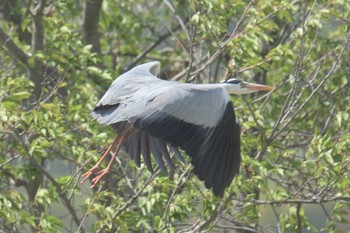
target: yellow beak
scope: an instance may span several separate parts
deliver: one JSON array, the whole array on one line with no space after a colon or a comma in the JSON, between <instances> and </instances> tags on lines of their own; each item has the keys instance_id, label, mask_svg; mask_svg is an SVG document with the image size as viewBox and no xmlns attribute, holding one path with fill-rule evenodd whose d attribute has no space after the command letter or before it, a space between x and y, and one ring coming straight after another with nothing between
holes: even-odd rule
<instances>
[{"instance_id":1,"label":"yellow beak","mask_svg":"<svg viewBox=\"0 0 350 233\"><path fill-rule=\"evenodd\" d=\"M246 83L246 88L250 89L248 90L261 91L270 91L274 89L275 88L270 86L257 84L250 83Z\"/></svg>"}]
</instances>

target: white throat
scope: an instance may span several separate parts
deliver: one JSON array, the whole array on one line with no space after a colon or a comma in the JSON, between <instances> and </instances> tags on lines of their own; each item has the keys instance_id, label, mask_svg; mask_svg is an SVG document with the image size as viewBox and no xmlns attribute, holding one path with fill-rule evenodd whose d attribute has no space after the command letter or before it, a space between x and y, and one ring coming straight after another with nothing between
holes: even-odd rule
<instances>
[{"instance_id":1,"label":"white throat","mask_svg":"<svg viewBox=\"0 0 350 233\"><path fill-rule=\"evenodd\" d=\"M239 84L235 84L223 83L224 87L226 90L230 95L245 94L257 92L255 90L251 90L247 88L239 86L241 85Z\"/></svg>"}]
</instances>

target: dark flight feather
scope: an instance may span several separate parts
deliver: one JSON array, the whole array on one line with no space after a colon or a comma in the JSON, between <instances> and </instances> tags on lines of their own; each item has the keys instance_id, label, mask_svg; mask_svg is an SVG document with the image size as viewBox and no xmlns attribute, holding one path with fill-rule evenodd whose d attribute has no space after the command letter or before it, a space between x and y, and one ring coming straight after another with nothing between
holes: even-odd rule
<instances>
[{"instance_id":1,"label":"dark flight feather","mask_svg":"<svg viewBox=\"0 0 350 233\"><path fill-rule=\"evenodd\" d=\"M160 169L166 174L168 174L164 161L168 165L169 169L174 171L176 168L170 156L169 151L172 151L177 158L182 162L185 163L185 161L177 148L167 144L164 140L153 137L145 132L143 131L138 131L124 142L123 146L125 151L129 154L131 159L135 161L136 164L139 168L141 163L140 160L142 154L145 164L149 171L153 173L153 168L151 160L151 154L153 154ZM112 127L119 133L123 132L126 128L130 127L130 124L124 121L113 124Z\"/></svg>"},{"instance_id":2,"label":"dark flight feather","mask_svg":"<svg viewBox=\"0 0 350 233\"><path fill-rule=\"evenodd\" d=\"M213 188L214 195L222 196L225 190L230 184L235 174L239 173L240 157L240 133L239 126L236 122L232 104L233 103L229 102L223 115L222 118L216 127L207 127L199 126L185 122L167 114L159 111L154 112L152 117L142 118L138 118L133 122L135 127L142 131L146 132L150 135L168 142L175 147L180 147L192 158L191 161L194 167L194 172L200 179L205 181L206 187Z\"/></svg>"}]
</instances>

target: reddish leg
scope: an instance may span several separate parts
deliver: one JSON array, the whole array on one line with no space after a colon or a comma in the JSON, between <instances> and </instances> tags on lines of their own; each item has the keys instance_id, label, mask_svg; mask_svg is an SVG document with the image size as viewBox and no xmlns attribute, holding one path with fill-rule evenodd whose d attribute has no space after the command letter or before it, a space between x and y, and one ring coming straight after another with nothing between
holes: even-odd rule
<instances>
[{"instance_id":1,"label":"reddish leg","mask_svg":"<svg viewBox=\"0 0 350 233\"><path fill-rule=\"evenodd\" d=\"M134 128L130 127L126 129L116 137L112 143L108 148L99 161L87 172L82 175L83 179L84 178L81 182L81 184L87 180L92 174L94 174L99 167L103 161L111 151L113 147L117 144L117 147L115 151L112 156L111 160L109 162L108 166L104 169L98 172L97 171L97 175L92 181L93 185L89 188L92 188L96 186L103 176L105 176L109 171L112 165L122 146L127 139L135 133L137 132Z\"/></svg>"},{"instance_id":2,"label":"reddish leg","mask_svg":"<svg viewBox=\"0 0 350 233\"><path fill-rule=\"evenodd\" d=\"M85 182L91 175L95 173L95 172L99 167L103 161L108 155L112 149L118 142L120 137L118 135L107 149L98 162L88 171L82 175L83 180L80 182L81 184Z\"/></svg>"},{"instance_id":3,"label":"reddish leg","mask_svg":"<svg viewBox=\"0 0 350 233\"><path fill-rule=\"evenodd\" d=\"M111 167L115 160L115 159L119 152L124 141L124 136L121 141L118 145L111 158L107 167L103 169L98 172L97 171L97 175L93 180L92 178L92 183L93 183L90 187L90 188L94 188L97 185L101 178L107 174L108 174L109 171Z\"/></svg>"}]
</instances>

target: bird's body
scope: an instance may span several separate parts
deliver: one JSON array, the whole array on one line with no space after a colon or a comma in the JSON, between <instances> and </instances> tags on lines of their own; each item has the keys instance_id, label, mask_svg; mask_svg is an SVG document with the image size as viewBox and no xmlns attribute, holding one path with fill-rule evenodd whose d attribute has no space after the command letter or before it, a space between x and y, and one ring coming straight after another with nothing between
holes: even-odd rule
<instances>
[{"instance_id":1,"label":"bird's body","mask_svg":"<svg viewBox=\"0 0 350 233\"><path fill-rule=\"evenodd\" d=\"M122 144L139 166L141 153L149 170L153 171L150 158L152 153L162 171L167 172L164 163L165 160L171 170L175 168L169 155L169 151L173 151L178 158L182 160L181 154L177 148L183 149L191 158L191 162L194 167L193 171L200 179L204 180L206 188L212 188L215 195L223 196L224 191L230 184L234 176L238 173L241 159L240 152L240 128L236 120L229 94L232 92L237 93L245 93L257 91L247 90L243 91L246 85L252 85L240 81L232 85L232 83L212 84L191 84L161 80L155 76L159 70L159 62L151 62L136 67L115 80L109 89L97 104L92 115L99 123L113 126L121 134L131 134L118 144ZM263 85L254 85L262 90L271 90L271 88Z\"/></svg>"}]
</instances>

